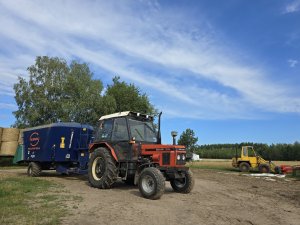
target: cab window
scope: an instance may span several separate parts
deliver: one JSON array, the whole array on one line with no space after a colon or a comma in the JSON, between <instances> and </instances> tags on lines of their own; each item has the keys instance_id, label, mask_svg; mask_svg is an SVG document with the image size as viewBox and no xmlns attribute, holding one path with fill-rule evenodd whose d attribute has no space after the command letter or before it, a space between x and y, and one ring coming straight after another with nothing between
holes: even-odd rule
<instances>
[{"instance_id":1,"label":"cab window","mask_svg":"<svg viewBox=\"0 0 300 225\"><path fill-rule=\"evenodd\" d=\"M243 147L243 155L246 157L248 157L248 151L247 147Z\"/></svg>"},{"instance_id":2,"label":"cab window","mask_svg":"<svg viewBox=\"0 0 300 225\"><path fill-rule=\"evenodd\" d=\"M129 136L127 126L126 119L124 118L116 118L114 122L114 126L112 136L112 141L118 141L129 140Z\"/></svg>"},{"instance_id":3,"label":"cab window","mask_svg":"<svg viewBox=\"0 0 300 225\"><path fill-rule=\"evenodd\" d=\"M101 121L99 126L98 131L96 136L98 140L110 140L112 132L113 122L110 118L109 120Z\"/></svg>"}]
</instances>

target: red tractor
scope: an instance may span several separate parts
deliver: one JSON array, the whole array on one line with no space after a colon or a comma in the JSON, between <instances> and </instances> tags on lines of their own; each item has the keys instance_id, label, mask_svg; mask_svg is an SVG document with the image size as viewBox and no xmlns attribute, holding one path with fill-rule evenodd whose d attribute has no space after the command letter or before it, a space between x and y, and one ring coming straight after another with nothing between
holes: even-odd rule
<instances>
[{"instance_id":1,"label":"red tractor","mask_svg":"<svg viewBox=\"0 0 300 225\"><path fill-rule=\"evenodd\" d=\"M127 111L103 116L100 119L100 124L95 136L95 140L90 146L90 154L88 173L89 182L94 187L104 189L111 188L116 181L118 177L122 178L126 183L137 184L143 197L150 199L159 199L165 191L165 181L169 181L174 191L182 193L190 193L194 184L193 174L186 165L186 153L185 146L175 145L161 145L160 122L161 113L159 114L158 131L154 125L152 116Z\"/></svg>"}]
</instances>

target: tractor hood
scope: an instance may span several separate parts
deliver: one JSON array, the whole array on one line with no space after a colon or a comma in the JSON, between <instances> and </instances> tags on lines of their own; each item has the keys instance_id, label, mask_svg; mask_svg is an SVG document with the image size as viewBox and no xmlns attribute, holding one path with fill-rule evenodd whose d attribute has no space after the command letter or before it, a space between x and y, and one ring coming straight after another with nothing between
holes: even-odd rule
<instances>
[{"instance_id":1,"label":"tractor hood","mask_svg":"<svg viewBox=\"0 0 300 225\"><path fill-rule=\"evenodd\" d=\"M184 151L186 150L185 146L181 145L170 145L154 144L141 144L141 146L142 150L147 151L176 151L174 150L180 151Z\"/></svg>"}]
</instances>

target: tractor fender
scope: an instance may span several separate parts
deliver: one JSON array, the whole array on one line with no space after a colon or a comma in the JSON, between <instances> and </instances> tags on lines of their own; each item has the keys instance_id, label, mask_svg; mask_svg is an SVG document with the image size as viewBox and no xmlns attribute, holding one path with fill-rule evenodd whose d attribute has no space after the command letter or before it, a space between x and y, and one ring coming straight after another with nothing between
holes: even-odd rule
<instances>
[{"instance_id":1,"label":"tractor fender","mask_svg":"<svg viewBox=\"0 0 300 225\"><path fill-rule=\"evenodd\" d=\"M117 163L118 161L118 159L116 154L114 150L108 143L104 142L101 142L97 143L91 143L89 146L89 151L90 153L94 152L95 149L99 147L103 147L108 149L111 153L111 154L116 161Z\"/></svg>"},{"instance_id":2,"label":"tractor fender","mask_svg":"<svg viewBox=\"0 0 300 225\"><path fill-rule=\"evenodd\" d=\"M238 161L238 165L240 165L242 163L248 163L250 167L251 165L252 164L248 161L242 160L244 161Z\"/></svg>"}]
</instances>

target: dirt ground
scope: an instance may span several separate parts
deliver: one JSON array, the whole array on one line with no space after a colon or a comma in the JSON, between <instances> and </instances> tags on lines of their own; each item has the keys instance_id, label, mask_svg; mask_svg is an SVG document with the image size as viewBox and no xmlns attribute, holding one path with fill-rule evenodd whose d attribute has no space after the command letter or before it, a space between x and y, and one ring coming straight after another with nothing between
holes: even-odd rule
<instances>
[{"instance_id":1,"label":"dirt ground","mask_svg":"<svg viewBox=\"0 0 300 225\"><path fill-rule=\"evenodd\" d=\"M131 224L203 224L207 225L212 224L232 224L253 224L257 225L292 224L298 225L300 221L300 181L290 179L280 178L265 179L260 177L252 177L243 175L239 173L211 170L195 169L193 171L195 178L195 186L191 194L179 194L174 192L167 181L165 193L160 200L148 200L141 197L137 187L125 185L122 181L118 182L113 189L105 190L97 189L90 187L86 176L63 176L52 173L43 173L42 179L52 180L65 186L65 190L75 195L82 197L82 200L74 205L67 205L72 214L63 219L62 224L70 224L74 225L78 224ZM10 173L16 173L21 176L25 176L25 170L10 170Z\"/></svg>"}]
</instances>

